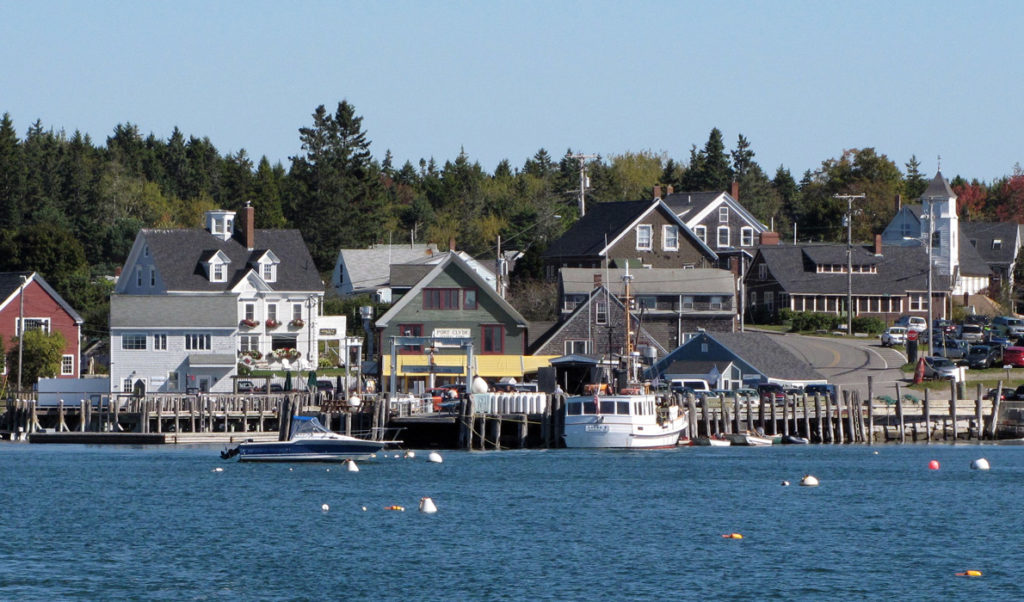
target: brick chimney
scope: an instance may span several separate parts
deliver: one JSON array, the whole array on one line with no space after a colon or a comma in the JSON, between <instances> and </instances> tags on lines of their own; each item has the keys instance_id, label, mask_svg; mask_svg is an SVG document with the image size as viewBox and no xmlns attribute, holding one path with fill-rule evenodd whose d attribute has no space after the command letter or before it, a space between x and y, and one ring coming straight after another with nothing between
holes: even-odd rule
<instances>
[{"instance_id":1,"label":"brick chimney","mask_svg":"<svg viewBox=\"0 0 1024 602\"><path fill-rule=\"evenodd\" d=\"M666 196L668 195L672 195L674 192L674 186L670 185L667 185L667 189Z\"/></svg>"},{"instance_id":2,"label":"brick chimney","mask_svg":"<svg viewBox=\"0 0 1024 602\"><path fill-rule=\"evenodd\" d=\"M895 212L898 213L900 212L902 203L901 194L896 194L894 204Z\"/></svg>"},{"instance_id":3,"label":"brick chimney","mask_svg":"<svg viewBox=\"0 0 1024 602\"><path fill-rule=\"evenodd\" d=\"M449 251L454 252L455 250L455 239L454 237L450 237L449 242Z\"/></svg>"},{"instance_id":4,"label":"brick chimney","mask_svg":"<svg viewBox=\"0 0 1024 602\"><path fill-rule=\"evenodd\" d=\"M255 248L254 221L254 209L251 205L251 201L247 201L243 211L244 242L248 251Z\"/></svg>"},{"instance_id":5,"label":"brick chimney","mask_svg":"<svg viewBox=\"0 0 1024 602\"><path fill-rule=\"evenodd\" d=\"M739 186L738 182L734 180L731 187L731 197L735 200L739 201Z\"/></svg>"},{"instance_id":6,"label":"brick chimney","mask_svg":"<svg viewBox=\"0 0 1024 602\"><path fill-rule=\"evenodd\" d=\"M882 255L882 234L875 234L874 239L874 253L877 257Z\"/></svg>"},{"instance_id":7,"label":"brick chimney","mask_svg":"<svg viewBox=\"0 0 1024 602\"><path fill-rule=\"evenodd\" d=\"M655 185L653 188L653 194L654 198L658 199L662 198L662 190L660 185Z\"/></svg>"},{"instance_id":8,"label":"brick chimney","mask_svg":"<svg viewBox=\"0 0 1024 602\"><path fill-rule=\"evenodd\" d=\"M771 231L765 231L760 234L760 245L764 246L775 245L779 245L779 233Z\"/></svg>"}]
</instances>

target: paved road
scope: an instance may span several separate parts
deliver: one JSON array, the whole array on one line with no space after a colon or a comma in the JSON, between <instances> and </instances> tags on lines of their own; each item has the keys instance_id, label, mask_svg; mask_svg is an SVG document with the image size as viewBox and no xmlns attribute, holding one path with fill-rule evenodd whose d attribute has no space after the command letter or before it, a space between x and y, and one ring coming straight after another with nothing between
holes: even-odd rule
<instances>
[{"instance_id":1,"label":"paved road","mask_svg":"<svg viewBox=\"0 0 1024 602\"><path fill-rule=\"evenodd\" d=\"M860 391L862 398L866 397L868 376L873 377L875 395L884 394L895 395L895 383L907 384L907 375L898 369L907 361L900 352L880 345L877 338L854 338L848 339L787 334L776 337L778 342L812 365L832 383L842 385L844 389L855 389Z\"/></svg>"}]
</instances>

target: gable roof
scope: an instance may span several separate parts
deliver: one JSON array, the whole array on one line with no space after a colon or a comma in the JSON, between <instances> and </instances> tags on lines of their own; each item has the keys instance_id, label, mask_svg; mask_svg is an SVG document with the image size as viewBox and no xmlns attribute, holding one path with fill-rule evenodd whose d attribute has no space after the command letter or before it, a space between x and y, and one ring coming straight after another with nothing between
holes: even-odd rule
<instances>
[{"instance_id":1,"label":"gable roof","mask_svg":"<svg viewBox=\"0 0 1024 602\"><path fill-rule=\"evenodd\" d=\"M961 236L960 246L974 247L970 241L976 241L976 251L983 260L990 264L1012 264L1015 260L1017 252L1019 225L1011 222L960 222ZM993 240L1002 240L1001 249L993 249Z\"/></svg>"},{"instance_id":2,"label":"gable roof","mask_svg":"<svg viewBox=\"0 0 1024 602\"><path fill-rule=\"evenodd\" d=\"M417 244L413 245L379 245L366 249L340 249L333 277L332 286L339 286L338 277L342 264L345 269L347 282L356 290L370 290L389 284L391 264L410 262L437 252L436 246L432 244Z\"/></svg>"},{"instance_id":3,"label":"gable roof","mask_svg":"<svg viewBox=\"0 0 1024 602\"><path fill-rule=\"evenodd\" d=\"M709 268L686 269L676 268L645 268L629 271L633 278L630 285L631 293L635 295L670 294L708 294L730 296L735 294L735 284L734 275L728 270ZM589 293L595 286L594 275L599 274L608 281L601 283L614 295L621 296L625 294L623 279L625 269L573 268L560 268L559 273L563 294L578 294Z\"/></svg>"},{"instance_id":4,"label":"gable roof","mask_svg":"<svg viewBox=\"0 0 1024 602\"><path fill-rule=\"evenodd\" d=\"M981 254L979 249L971 245L964 232L963 224L961 224L959 230L958 261L960 274L975 276L991 276L992 272L988 263ZM1006 246L1012 246L1011 242Z\"/></svg>"},{"instance_id":5,"label":"gable roof","mask_svg":"<svg viewBox=\"0 0 1024 602\"><path fill-rule=\"evenodd\" d=\"M391 320L400 314L402 310L428 286L450 265L454 265L470 277L477 286L479 294L486 295L500 307L524 329L527 325L527 321L518 311L503 298L464 260L456 253L449 253L445 259L436 265L375 322L376 328L385 328L389 326Z\"/></svg>"},{"instance_id":6,"label":"gable roof","mask_svg":"<svg viewBox=\"0 0 1024 602\"><path fill-rule=\"evenodd\" d=\"M842 261L829 263L845 264L846 245L762 245L757 254L763 258L772 277L789 293L820 294L846 294L848 285L847 273L818 273L811 256L818 253L842 255ZM877 273L854 274L852 280L853 293L858 295L871 294L888 294L927 290L928 257L926 249L920 246L885 245L881 256L876 259ZM860 265L862 261L867 261L866 254L873 254L873 247L858 246L852 248L857 258L854 263ZM949 288L949 277L933 273L933 286L937 291ZM747 279L755 279L758 275L752 269L748 274ZM834 247L830 251L822 247Z\"/></svg>"},{"instance_id":7,"label":"gable roof","mask_svg":"<svg viewBox=\"0 0 1024 602\"><path fill-rule=\"evenodd\" d=\"M668 219L675 222L685 236L703 253L712 260L717 260L717 254L693 233L672 209L667 206L661 199L597 203L561 237L551 243L541 257L545 258L560 257L589 257L606 256L609 248L648 214L657 210L662 210Z\"/></svg>"},{"instance_id":8,"label":"gable roof","mask_svg":"<svg viewBox=\"0 0 1024 602\"><path fill-rule=\"evenodd\" d=\"M17 296L22 284L22 276L27 277L29 283L34 281L79 325L85 323L83 319L45 280L41 275L35 272L22 271L24 272L0 272L0 309L17 300Z\"/></svg>"},{"instance_id":9,"label":"gable roof","mask_svg":"<svg viewBox=\"0 0 1024 602\"><path fill-rule=\"evenodd\" d=\"M252 270L256 260L271 249L280 260L276 281L268 284L276 291L323 291L323 284L299 230L255 229L255 248L249 251L237 238L223 240L202 229L178 229L174 230L144 229L140 232L149 248L155 265L168 291L215 292L229 291ZM230 259L226 282L211 282L201 264L206 259L220 253Z\"/></svg>"},{"instance_id":10,"label":"gable roof","mask_svg":"<svg viewBox=\"0 0 1024 602\"><path fill-rule=\"evenodd\" d=\"M600 285L590 290L586 301L579 303L571 313L563 320L558 322L538 337L538 339L530 344L531 354L536 354L537 350L543 347L563 330L585 313L589 317L591 313L590 306L599 296L610 292L605 286ZM665 354L666 350L657 339L653 336L640 323L639 328L639 334L644 337L657 348L660 354ZM625 313L625 305L612 293L606 295L610 303ZM639 319L635 312L630 312L631 318L639 323Z\"/></svg>"},{"instance_id":11,"label":"gable roof","mask_svg":"<svg viewBox=\"0 0 1024 602\"><path fill-rule=\"evenodd\" d=\"M673 369L675 364L699 361L714 362L726 362L734 359L768 378L784 380L825 380L824 376L808 363L777 342L774 337L779 336L753 332L721 333L700 332L660 361L651 369L659 374L672 373L683 373ZM701 349L701 345L709 342L715 345L709 345L708 353L699 352L699 358L694 351ZM717 350L716 346L721 348L725 353Z\"/></svg>"},{"instance_id":12,"label":"gable roof","mask_svg":"<svg viewBox=\"0 0 1024 602\"><path fill-rule=\"evenodd\" d=\"M663 200L689 226L694 226L701 220L717 205L726 204L742 217L744 221L754 226L757 233L767 231L768 227L763 224L736 199L726 192L680 192L667 195Z\"/></svg>"}]
</instances>

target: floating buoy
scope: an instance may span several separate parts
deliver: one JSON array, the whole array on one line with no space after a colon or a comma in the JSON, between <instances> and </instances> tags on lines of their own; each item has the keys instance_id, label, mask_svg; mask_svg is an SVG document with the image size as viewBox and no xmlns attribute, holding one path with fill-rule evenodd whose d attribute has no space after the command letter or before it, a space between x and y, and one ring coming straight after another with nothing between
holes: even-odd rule
<instances>
[{"instance_id":1,"label":"floating buoy","mask_svg":"<svg viewBox=\"0 0 1024 602\"><path fill-rule=\"evenodd\" d=\"M326 472L330 472L330 468L328 468L327 467Z\"/></svg>"},{"instance_id":2,"label":"floating buoy","mask_svg":"<svg viewBox=\"0 0 1024 602\"><path fill-rule=\"evenodd\" d=\"M322 503L321 509L324 513L325 512L329 511L329 505L325 503L323 505Z\"/></svg>"},{"instance_id":3,"label":"floating buoy","mask_svg":"<svg viewBox=\"0 0 1024 602\"><path fill-rule=\"evenodd\" d=\"M977 470L989 470L990 468L989 462L984 458L980 458L975 460L971 463L971 468Z\"/></svg>"},{"instance_id":4,"label":"floating buoy","mask_svg":"<svg viewBox=\"0 0 1024 602\"><path fill-rule=\"evenodd\" d=\"M361 508L363 512L366 512L367 510L366 506L362 506Z\"/></svg>"},{"instance_id":5,"label":"floating buoy","mask_svg":"<svg viewBox=\"0 0 1024 602\"><path fill-rule=\"evenodd\" d=\"M436 506L430 497L422 497L419 502L419 512L431 514L437 512Z\"/></svg>"},{"instance_id":6,"label":"floating buoy","mask_svg":"<svg viewBox=\"0 0 1024 602\"><path fill-rule=\"evenodd\" d=\"M385 510L392 511L397 511L404 512L405 508L401 506L396 505L392 505L392 506L385 507Z\"/></svg>"},{"instance_id":7,"label":"floating buoy","mask_svg":"<svg viewBox=\"0 0 1024 602\"><path fill-rule=\"evenodd\" d=\"M350 459L346 461L348 466L347 465L347 470L350 472L359 472L359 469L354 460Z\"/></svg>"},{"instance_id":8,"label":"floating buoy","mask_svg":"<svg viewBox=\"0 0 1024 602\"><path fill-rule=\"evenodd\" d=\"M929 470L939 470L940 468L940 463L936 460L931 460L928 465Z\"/></svg>"},{"instance_id":9,"label":"floating buoy","mask_svg":"<svg viewBox=\"0 0 1024 602\"><path fill-rule=\"evenodd\" d=\"M221 467L217 467L213 469L212 468L212 472L219 473L219 472L223 472L223 468Z\"/></svg>"},{"instance_id":10,"label":"floating buoy","mask_svg":"<svg viewBox=\"0 0 1024 602\"><path fill-rule=\"evenodd\" d=\"M401 457L399 454L394 454L394 456L393 457L397 459Z\"/></svg>"},{"instance_id":11,"label":"floating buoy","mask_svg":"<svg viewBox=\"0 0 1024 602\"><path fill-rule=\"evenodd\" d=\"M790 482L787 480L783 480L781 484L781 485L785 487L790 486Z\"/></svg>"},{"instance_id":12,"label":"floating buoy","mask_svg":"<svg viewBox=\"0 0 1024 602\"><path fill-rule=\"evenodd\" d=\"M293 471L293 468L289 468L289 471Z\"/></svg>"},{"instance_id":13,"label":"floating buoy","mask_svg":"<svg viewBox=\"0 0 1024 602\"><path fill-rule=\"evenodd\" d=\"M976 570L967 570L956 574L956 576L969 577L981 577L983 572Z\"/></svg>"},{"instance_id":14,"label":"floating buoy","mask_svg":"<svg viewBox=\"0 0 1024 602\"><path fill-rule=\"evenodd\" d=\"M731 539L743 539L743 538L742 534L738 533L730 533L728 534L722 534L721 536L722 538Z\"/></svg>"},{"instance_id":15,"label":"floating buoy","mask_svg":"<svg viewBox=\"0 0 1024 602\"><path fill-rule=\"evenodd\" d=\"M442 463L443 459L438 452L430 452L428 457L428 461L434 463Z\"/></svg>"},{"instance_id":16,"label":"floating buoy","mask_svg":"<svg viewBox=\"0 0 1024 602\"><path fill-rule=\"evenodd\" d=\"M874 455L878 455L879 453L878 451L874 451L873 454Z\"/></svg>"},{"instance_id":17,"label":"floating buoy","mask_svg":"<svg viewBox=\"0 0 1024 602\"><path fill-rule=\"evenodd\" d=\"M815 487L819 485L819 482L817 478L811 475L805 475L801 480L799 484L802 486L811 487Z\"/></svg>"},{"instance_id":18,"label":"floating buoy","mask_svg":"<svg viewBox=\"0 0 1024 602\"><path fill-rule=\"evenodd\" d=\"M415 457L415 452L411 450L405 452L405 458L410 459L416 458Z\"/></svg>"}]
</instances>

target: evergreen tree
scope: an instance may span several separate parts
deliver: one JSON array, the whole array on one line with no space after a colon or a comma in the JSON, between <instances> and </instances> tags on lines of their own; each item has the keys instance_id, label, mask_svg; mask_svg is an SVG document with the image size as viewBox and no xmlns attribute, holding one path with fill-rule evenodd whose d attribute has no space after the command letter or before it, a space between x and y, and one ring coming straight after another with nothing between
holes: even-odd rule
<instances>
[{"instance_id":1,"label":"evergreen tree","mask_svg":"<svg viewBox=\"0 0 1024 602\"><path fill-rule=\"evenodd\" d=\"M313 126L300 128L300 138L305 155L292 157L291 177L298 183L298 196L290 218L300 229L320 271L332 269L340 248L362 248L375 241L380 231L385 212L378 171L372 163L369 140L361 127L362 117L356 115L354 107L346 101L341 101L333 115L321 105L313 112Z\"/></svg>"},{"instance_id":2,"label":"evergreen tree","mask_svg":"<svg viewBox=\"0 0 1024 602\"><path fill-rule=\"evenodd\" d=\"M905 165L907 171L904 180L904 202L916 202L927 188L928 181L920 171L920 163L913 154L910 159Z\"/></svg>"},{"instance_id":3,"label":"evergreen tree","mask_svg":"<svg viewBox=\"0 0 1024 602\"><path fill-rule=\"evenodd\" d=\"M24 211L24 178L25 172L22 160L22 152L13 123L9 113L4 113L0 121L0 228L16 228L21 225Z\"/></svg>"}]
</instances>

